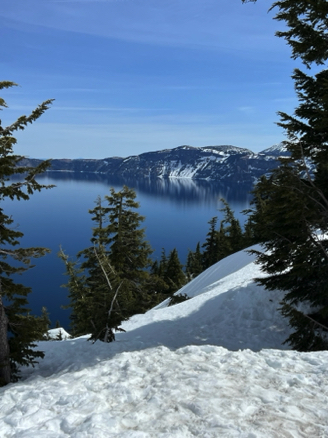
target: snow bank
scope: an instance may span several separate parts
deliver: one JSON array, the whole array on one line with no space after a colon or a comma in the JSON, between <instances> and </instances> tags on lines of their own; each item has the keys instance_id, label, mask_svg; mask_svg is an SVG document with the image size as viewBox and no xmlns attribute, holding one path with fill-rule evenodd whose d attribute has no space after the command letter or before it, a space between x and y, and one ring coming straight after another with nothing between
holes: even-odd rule
<instances>
[{"instance_id":1,"label":"snow bank","mask_svg":"<svg viewBox=\"0 0 328 438\"><path fill-rule=\"evenodd\" d=\"M73 354L75 347L86 349L91 361L83 357L83 362L78 360L79 356L74 354L77 370L72 363L71 367L47 377L37 372L24 381L2 389L0 405L0 427L1 437L30 438L107 438L114 437L125 438L254 437L323 437L328 435L327 414L328 379L327 373L328 352L305 354L288 351L266 350L256 353L249 350L234 352L215 346L189 346L173 351L163 346L139 351L119 353L112 357L111 346L107 350L109 358L105 358L105 350L101 344L92 345L84 340L48 343L52 345L65 344ZM56 361L68 360L59 354L61 350L57 349Z\"/></svg>"},{"instance_id":2,"label":"snow bank","mask_svg":"<svg viewBox=\"0 0 328 438\"><path fill-rule=\"evenodd\" d=\"M268 292L255 284L253 278L262 275L251 256L244 252L240 252L218 263L185 287L182 292L194 298L169 308L165 303L143 315L137 315L122 325L127 332L117 334L117 342L109 344L87 342L87 337L56 342L42 342L38 345L47 355L34 369L23 368L23 381L0 388L0 438L183 438L198 437L207 438L228 437L259 438L328 437L328 374L327 370L328 352L302 353L286 350L281 344L289 332L287 324L277 310L281 296L279 292Z\"/></svg>"},{"instance_id":3,"label":"snow bank","mask_svg":"<svg viewBox=\"0 0 328 438\"><path fill-rule=\"evenodd\" d=\"M290 333L287 320L283 318L277 309L279 302L283 296L280 291L268 292L254 282L254 278L264 276L258 265L254 263L255 256L250 254L246 251L242 251L219 262L201 274L178 292L194 298L168 308L169 299L143 315L136 315L121 325L128 333L119 335L119 339L130 339L132 335L139 344L139 348L145 348L157 345L164 345L170 348L177 348L189 345L209 344L222 346L231 350L235 350L248 348L257 351L264 348L289 348L282 344Z\"/></svg>"},{"instance_id":4,"label":"snow bank","mask_svg":"<svg viewBox=\"0 0 328 438\"><path fill-rule=\"evenodd\" d=\"M69 333L64 329L60 327L61 328L57 328L48 330L47 334L49 338L49 339L56 340L65 340L70 338L71 337Z\"/></svg>"}]
</instances>

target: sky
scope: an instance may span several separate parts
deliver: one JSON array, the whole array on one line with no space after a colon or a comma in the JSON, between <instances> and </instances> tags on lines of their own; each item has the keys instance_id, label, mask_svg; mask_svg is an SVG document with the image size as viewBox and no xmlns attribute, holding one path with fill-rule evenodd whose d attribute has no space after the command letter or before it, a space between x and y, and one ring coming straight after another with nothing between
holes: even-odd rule
<instances>
[{"instance_id":1,"label":"sky","mask_svg":"<svg viewBox=\"0 0 328 438\"><path fill-rule=\"evenodd\" d=\"M327 369L328 351L320 351L304 353L290 350L288 346L282 343L291 332L286 320L277 309L283 293L279 291L266 291L254 282L254 278L263 275L258 264L254 263L254 255L241 251L226 258L211 267L181 289L191 299L170 307L167 300L144 314L136 315L121 324L125 331L117 333L116 341L109 344L87 342L88 336L60 341L39 342L38 349L45 352L45 356L36 366L22 369L22 380L0 388L0 435L4 438L147 438L276 438L327 437L328 429L327 417L328 375ZM50 334L54 337L62 329L53 329Z\"/></svg>"},{"instance_id":2,"label":"sky","mask_svg":"<svg viewBox=\"0 0 328 438\"><path fill-rule=\"evenodd\" d=\"M283 24L273 19L275 12L268 12L273 1L260 0L256 3L241 4L241 0L1 0L0 17L1 40L0 59L1 80L10 80L20 85L1 92L9 107L1 112L2 125L10 124L20 115L29 113L39 104L48 99L55 99L51 107L36 123L17 135L18 142L15 152L32 158L102 158L116 156L124 157L150 151L169 149L182 145L200 146L228 144L248 148L256 153L285 139L283 132L276 124L278 120L277 111L292 113L297 104L293 83L290 77L295 66L285 41L275 36L275 31L283 29Z\"/></svg>"}]
</instances>

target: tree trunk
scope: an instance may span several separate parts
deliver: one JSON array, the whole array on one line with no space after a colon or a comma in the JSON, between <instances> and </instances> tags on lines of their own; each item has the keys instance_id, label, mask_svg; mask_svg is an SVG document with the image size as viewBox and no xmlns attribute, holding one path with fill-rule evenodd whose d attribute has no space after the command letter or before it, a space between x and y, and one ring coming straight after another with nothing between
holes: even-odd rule
<instances>
[{"instance_id":1,"label":"tree trunk","mask_svg":"<svg viewBox=\"0 0 328 438\"><path fill-rule=\"evenodd\" d=\"M11 371L9 357L9 348L7 331L8 327L8 319L3 306L2 298L0 294L0 386L3 386L11 382Z\"/></svg>"}]
</instances>

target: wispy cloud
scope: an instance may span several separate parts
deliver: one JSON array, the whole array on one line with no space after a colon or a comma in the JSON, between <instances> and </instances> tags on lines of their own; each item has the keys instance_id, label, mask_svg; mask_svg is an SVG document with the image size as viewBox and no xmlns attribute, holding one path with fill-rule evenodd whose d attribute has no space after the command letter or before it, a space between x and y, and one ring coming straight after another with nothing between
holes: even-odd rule
<instances>
[{"instance_id":1,"label":"wispy cloud","mask_svg":"<svg viewBox=\"0 0 328 438\"><path fill-rule=\"evenodd\" d=\"M23 133L19 135L18 153L39 156L73 157L80 156L99 158L112 155L128 155L185 144L198 146L214 144L233 144L251 149L262 149L280 141L282 136L275 123L277 110L291 107L293 101L285 100L293 91L290 78L289 53L281 60L287 49L274 35L277 25L267 13L269 0L243 5L237 0L3 0L0 11L0 19L3 19L6 43L2 49L1 74L20 83L23 88L6 91L10 108L2 118L29 113L38 104L49 97L56 99L50 111Z\"/></svg>"},{"instance_id":2,"label":"wispy cloud","mask_svg":"<svg viewBox=\"0 0 328 438\"><path fill-rule=\"evenodd\" d=\"M190 117L184 116L171 116L148 119L129 119L117 117L104 123L87 123L83 124L63 123L40 123L33 128L26 131L23 135L19 134L18 139L17 152L31 157L74 158L81 156L88 158L103 158L116 155L124 157L148 151L170 148L185 144L197 146L228 144L249 148L254 151L260 151L280 141L283 137L279 129L273 124L269 125L264 129L263 125L255 123L240 124L228 123L215 123L215 118L206 120L202 115ZM262 134L255 137L254 132Z\"/></svg>"},{"instance_id":3,"label":"wispy cloud","mask_svg":"<svg viewBox=\"0 0 328 438\"><path fill-rule=\"evenodd\" d=\"M247 114L252 114L256 111L255 107L251 106L241 106L243 107L238 107L237 110Z\"/></svg>"},{"instance_id":4,"label":"wispy cloud","mask_svg":"<svg viewBox=\"0 0 328 438\"><path fill-rule=\"evenodd\" d=\"M260 1L257 6L250 9L248 5L243 5L239 1L231 7L231 0L168 0L164 1L152 0L135 1L131 0L61 0L37 1L15 0L15 2L5 2L0 13L4 17L14 20L41 26L144 43L180 46L194 46L207 50L211 48L222 49L247 50L255 55L261 51L262 55L276 50L276 42L273 36L275 28L270 17L266 17L263 12L267 5L263 6ZM271 38L268 32L268 28L272 29Z\"/></svg>"}]
</instances>

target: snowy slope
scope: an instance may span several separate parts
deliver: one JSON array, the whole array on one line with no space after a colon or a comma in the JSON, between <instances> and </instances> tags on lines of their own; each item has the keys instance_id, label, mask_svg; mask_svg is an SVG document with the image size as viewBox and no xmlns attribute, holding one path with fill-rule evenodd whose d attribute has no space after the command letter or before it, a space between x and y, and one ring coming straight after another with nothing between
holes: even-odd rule
<instances>
[{"instance_id":1,"label":"snowy slope","mask_svg":"<svg viewBox=\"0 0 328 438\"><path fill-rule=\"evenodd\" d=\"M192 299L168 308L166 302L143 315L137 315L123 325L127 332L118 334L116 343L105 345L101 343L92 344L84 338L40 343L39 347L47 353L36 369L23 369L24 380L0 389L0 438L68 438L99 438L120 437L138 438L241 437L247 438L268 437L328 437L328 375L327 368L328 352L300 353L287 350L281 343L288 336L289 328L276 309L281 296L279 292L270 293L255 285L253 278L262 274L253 262L253 257L242 251L219 262L181 290Z\"/></svg>"},{"instance_id":2,"label":"snowy slope","mask_svg":"<svg viewBox=\"0 0 328 438\"><path fill-rule=\"evenodd\" d=\"M147 346L164 345L170 348L177 348L192 344L196 345L209 343L222 346L231 350L237 350L241 348L248 348L256 351L265 348L287 348L281 344L290 335L286 320L277 311L277 304L283 296L280 292L268 292L255 284L254 277L259 277L263 275L258 266L253 263L255 257L242 250L240 253L228 257L210 268L184 287L178 292L194 298L172 307L167 307L169 299L144 315L136 315L122 325L127 331L127 335L120 335L120 339L130 337L133 329L134 336ZM165 329L160 328L165 325Z\"/></svg>"},{"instance_id":3,"label":"snowy slope","mask_svg":"<svg viewBox=\"0 0 328 438\"><path fill-rule=\"evenodd\" d=\"M51 163L51 171L92 173L127 178L156 178L176 178L209 180L233 183L247 183L251 185L260 177L279 165L278 158L283 153L280 147L276 145L259 153L255 153L248 149L228 145L195 147L185 145L170 149L148 152L123 158L117 157L111 157L99 160L93 159L54 159ZM41 160L24 158L20 163L25 166L36 166Z\"/></svg>"}]
</instances>

